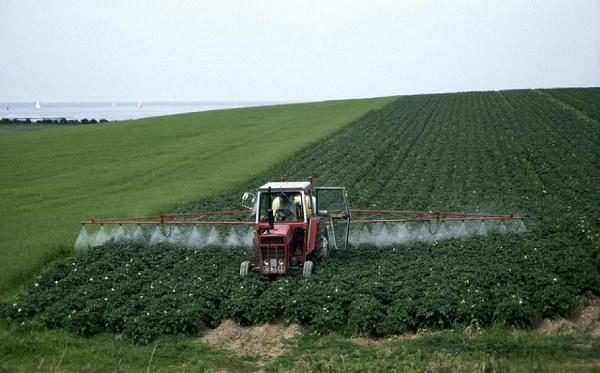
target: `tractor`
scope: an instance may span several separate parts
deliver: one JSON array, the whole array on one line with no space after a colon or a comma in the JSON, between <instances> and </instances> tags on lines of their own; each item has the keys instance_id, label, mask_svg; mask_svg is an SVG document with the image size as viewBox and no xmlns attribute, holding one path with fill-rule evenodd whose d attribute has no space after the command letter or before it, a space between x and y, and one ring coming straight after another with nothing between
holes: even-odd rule
<instances>
[{"instance_id":1,"label":"tractor","mask_svg":"<svg viewBox=\"0 0 600 373\"><path fill-rule=\"evenodd\" d=\"M330 249L339 248L346 248L349 233L350 219L346 190L342 187L314 187L312 176L306 182L287 182L283 176L279 182L270 182L258 188L257 195L245 193L241 202L246 208L251 208L255 219L255 243L257 258L257 264L246 260L240 264L240 276L247 276L249 272L255 271L268 276L277 276L284 275L291 271L302 272L303 277L311 277L315 263L327 257ZM336 230L341 231L336 236Z\"/></svg>"}]
</instances>

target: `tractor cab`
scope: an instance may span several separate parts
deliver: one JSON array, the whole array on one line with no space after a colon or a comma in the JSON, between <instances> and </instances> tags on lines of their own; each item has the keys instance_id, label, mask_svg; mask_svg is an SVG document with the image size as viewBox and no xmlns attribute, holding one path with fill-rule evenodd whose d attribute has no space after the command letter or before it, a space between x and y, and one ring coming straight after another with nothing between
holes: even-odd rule
<instances>
[{"instance_id":1,"label":"tractor cab","mask_svg":"<svg viewBox=\"0 0 600 373\"><path fill-rule=\"evenodd\" d=\"M272 210L274 222L308 222L312 209L312 191L309 182L277 182L264 184L258 191L257 201L258 205L258 213L256 216L256 223L264 222L268 222L269 218L269 210Z\"/></svg>"},{"instance_id":2,"label":"tractor cab","mask_svg":"<svg viewBox=\"0 0 600 373\"><path fill-rule=\"evenodd\" d=\"M344 188L314 188L311 177L307 182L288 182L283 179L278 182L270 182L260 187L252 199L255 216L255 234L257 265L252 265L246 261L240 266L240 273L243 277L252 270L271 276L283 275L291 271L302 271L305 277L310 276L315 262L327 256L330 249L337 248L340 242L345 249L348 233L350 217ZM344 220L345 224L336 240L336 221ZM242 199L247 199L248 192Z\"/></svg>"}]
</instances>

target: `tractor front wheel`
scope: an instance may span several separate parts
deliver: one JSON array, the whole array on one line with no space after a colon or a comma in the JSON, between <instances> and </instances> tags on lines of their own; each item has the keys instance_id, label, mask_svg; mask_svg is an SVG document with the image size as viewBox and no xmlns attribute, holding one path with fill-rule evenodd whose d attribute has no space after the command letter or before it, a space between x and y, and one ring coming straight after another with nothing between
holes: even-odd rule
<instances>
[{"instance_id":1,"label":"tractor front wheel","mask_svg":"<svg viewBox=\"0 0 600 373\"><path fill-rule=\"evenodd\" d=\"M243 261L240 266L240 276L242 277L246 277L248 274L250 270L250 262L248 261Z\"/></svg>"},{"instance_id":2,"label":"tractor front wheel","mask_svg":"<svg viewBox=\"0 0 600 373\"><path fill-rule=\"evenodd\" d=\"M303 269L303 276L304 278L308 278L311 277L313 269L314 264L312 261L308 260L304 262Z\"/></svg>"}]
</instances>

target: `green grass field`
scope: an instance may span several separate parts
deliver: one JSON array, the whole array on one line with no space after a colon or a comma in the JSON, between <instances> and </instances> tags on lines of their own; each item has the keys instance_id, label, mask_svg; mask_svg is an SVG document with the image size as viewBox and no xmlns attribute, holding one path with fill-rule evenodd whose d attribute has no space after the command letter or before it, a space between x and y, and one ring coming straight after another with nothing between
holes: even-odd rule
<instances>
[{"instance_id":1,"label":"green grass field","mask_svg":"<svg viewBox=\"0 0 600 373\"><path fill-rule=\"evenodd\" d=\"M90 126L54 127L23 131L23 127L0 127L0 218L3 222L0 229L0 293L30 277L47 262L70 254L72 245L79 229L78 222L93 217L127 216L165 212L184 202L225 192L269 169L311 144L321 141L367 112L390 102L392 98L380 98L216 111L145 119Z\"/></svg>"},{"instance_id":2,"label":"green grass field","mask_svg":"<svg viewBox=\"0 0 600 373\"><path fill-rule=\"evenodd\" d=\"M590 372L599 370L600 342L586 334L562 335L539 333L517 333L501 328L473 331L468 329L439 332L423 331L415 338L379 340L352 339L334 334L322 337L307 335L292 338L284 342L277 356L267 357L259 353L273 348L272 341L250 340L256 346L250 352L240 354L187 337L163 337L148 345L133 345L117 336L108 334L87 338L76 337L63 331L38 329L25 330L0 323L0 370L23 372L44 371L80 371L111 372L115 371L190 372L218 371L235 372L265 371L270 372L345 372L349 371L450 372Z\"/></svg>"}]
</instances>

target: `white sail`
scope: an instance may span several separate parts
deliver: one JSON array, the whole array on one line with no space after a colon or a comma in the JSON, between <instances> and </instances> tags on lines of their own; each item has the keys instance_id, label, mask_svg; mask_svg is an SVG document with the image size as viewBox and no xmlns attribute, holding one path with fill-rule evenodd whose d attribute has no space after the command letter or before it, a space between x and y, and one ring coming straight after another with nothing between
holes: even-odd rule
<instances>
[{"instance_id":1,"label":"white sail","mask_svg":"<svg viewBox=\"0 0 600 373\"><path fill-rule=\"evenodd\" d=\"M38 101L36 101L35 107L36 109L40 109L41 107L40 102Z\"/></svg>"}]
</instances>

